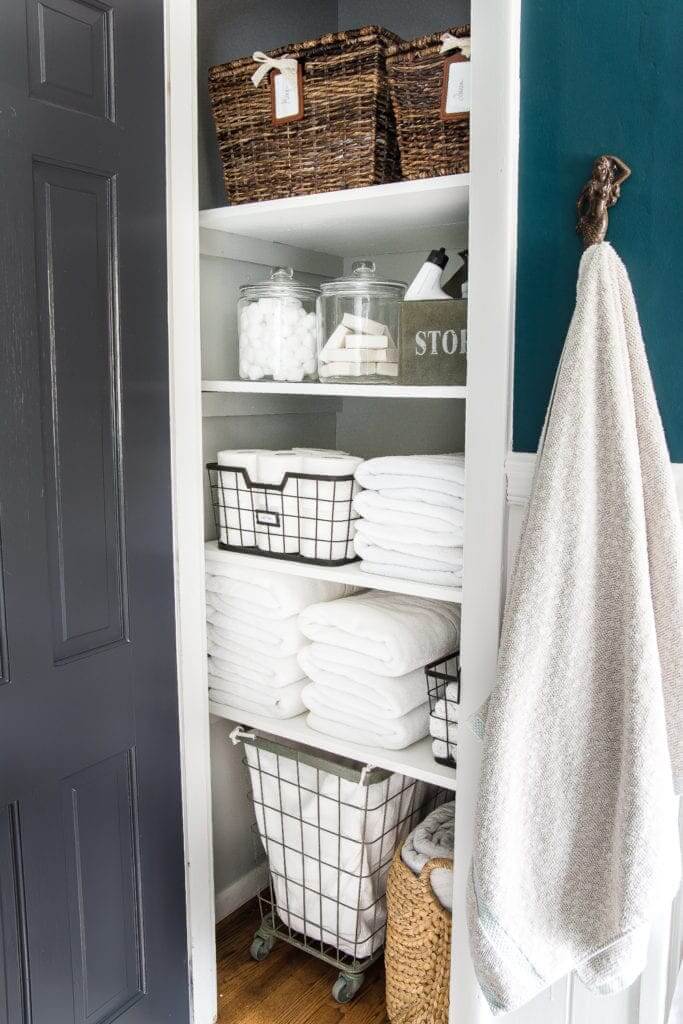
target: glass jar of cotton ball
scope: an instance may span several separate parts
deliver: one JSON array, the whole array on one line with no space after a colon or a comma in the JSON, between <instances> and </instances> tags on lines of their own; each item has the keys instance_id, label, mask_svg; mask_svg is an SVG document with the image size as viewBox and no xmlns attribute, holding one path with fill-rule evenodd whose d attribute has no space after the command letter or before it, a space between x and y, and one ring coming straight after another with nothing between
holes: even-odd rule
<instances>
[{"instance_id":1,"label":"glass jar of cotton ball","mask_svg":"<svg viewBox=\"0 0 683 1024\"><path fill-rule=\"evenodd\" d=\"M292 267L275 269L268 280L241 287L238 306L239 342L239 375L241 379L255 381L263 379L290 382L317 380L317 338L315 306L319 291L294 279Z\"/></svg>"}]
</instances>

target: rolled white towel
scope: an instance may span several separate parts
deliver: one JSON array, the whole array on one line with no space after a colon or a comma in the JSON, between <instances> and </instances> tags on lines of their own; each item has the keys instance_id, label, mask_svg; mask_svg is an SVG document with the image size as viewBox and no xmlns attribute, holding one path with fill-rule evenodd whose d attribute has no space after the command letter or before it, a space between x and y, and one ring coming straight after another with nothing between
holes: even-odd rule
<instances>
[{"instance_id":1,"label":"rolled white towel","mask_svg":"<svg viewBox=\"0 0 683 1024\"><path fill-rule=\"evenodd\" d=\"M450 684L446 688L446 697L441 699L437 700L430 715L430 734L435 738L444 740L450 743L457 743L458 723L458 715L457 686Z\"/></svg>"},{"instance_id":2,"label":"rolled white towel","mask_svg":"<svg viewBox=\"0 0 683 1024\"><path fill-rule=\"evenodd\" d=\"M313 729L324 734L351 741L361 745L386 749L402 749L410 745L428 734L428 704L424 704L398 719L377 719L370 721L366 718L350 716L345 714L338 719L332 716L332 712L326 707L310 712L307 718L308 725ZM316 686L310 685L306 698L309 706L313 704L310 691L314 690Z\"/></svg>"},{"instance_id":3,"label":"rolled white towel","mask_svg":"<svg viewBox=\"0 0 683 1024\"><path fill-rule=\"evenodd\" d=\"M401 848L401 859L417 877L429 862L436 858L453 860L454 851L454 821L455 801L441 805L429 814L406 839ZM452 911L453 880L452 868L437 868L432 871L430 878L432 890L443 907Z\"/></svg>"},{"instance_id":4,"label":"rolled white towel","mask_svg":"<svg viewBox=\"0 0 683 1024\"><path fill-rule=\"evenodd\" d=\"M324 644L316 643L303 648L297 655L302 670L325 695L326 701L334 703L336 698L340 710L346 707L358 714L362 711L371 717L398 718L424 703L426 696L426 681L423 669L417 669L403 676L395 677L381 676L358 667L339 664L336 648Z\"/></svg>"},{"instance_id":5,"label":"rolled white towel","mask_svg":"<svg viewBox=\"0 0 683 1024\"><path fill-rule=\"evenodd\" d=\"M439 739L432 739L432 751L434 758L440 761L447 761L457 763L457 743L446 743L446 741Z\"/></svg>"},{"instance_id":6,"label":"rolled white towel","mask_svg":"<svg viewBox=\"0 0 683 1024\"><path fill-rule=\"evenodd\" d=\"M443 532L461 535L464 521L464 510L460 508L429 504L420 501L400 500L384 497L377 491L365 490L358 493L354 499L353 506L356 512L369 522L417 530L419 535Z\"/></svg>"},{"instance_id":7,"label":"rolled white towel","mask_svg":"<svg viewBox=\"0 0 683 1024\"><path fill-rule=\"evenodd\" d=\"M458 647L460 628L460 606L436 600L374 591L358 594L348 598L314 605L302 612L299 618L300 629L309 639L336 647L339 663L363 668L382 676L401 676L445 656Z\"/></svg>"}]
</instances>

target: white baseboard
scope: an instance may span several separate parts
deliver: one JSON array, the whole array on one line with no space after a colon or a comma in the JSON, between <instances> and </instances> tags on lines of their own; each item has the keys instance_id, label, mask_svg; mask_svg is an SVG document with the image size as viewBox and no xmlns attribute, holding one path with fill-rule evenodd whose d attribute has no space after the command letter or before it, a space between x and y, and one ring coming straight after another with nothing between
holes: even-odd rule
<instances>
[{"instance_id":1,"label":"white baseboard","mask_svg":"<svg viewBox=\"0 0 683 1024\"><path fill-rule=\"evenodd\" d=\"M268 877L268 870L265 862L256 866L245 875L216 894L215 901L215 915L217 923L237 910L261 891L267 883Z\"/></svg>"},{"instance_id":2,"label":"white baseboard","mask_svg":"<svg viewBox=\"0 0 683 1024\"><path fill-rule=\"evenodd\" d=\"M516 452L510 452L506 461L507 489L507 499L509 504L516 505L523 505L528 501L531 491L536 461L536 454ZM678 496L679 507L683 518L683 463L671 463Z\"/></svg>"}]
</instances>

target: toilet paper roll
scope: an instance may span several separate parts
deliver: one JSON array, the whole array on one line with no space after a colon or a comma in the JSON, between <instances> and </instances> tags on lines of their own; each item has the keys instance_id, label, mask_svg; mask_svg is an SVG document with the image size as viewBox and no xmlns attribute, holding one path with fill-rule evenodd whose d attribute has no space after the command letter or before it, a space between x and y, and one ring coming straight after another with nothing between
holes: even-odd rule
<instances>
[{"instance_id":1,"label":"toilet paper roll","mask_svg":"<svg viewBox=\"0 0 683 1024\"><path fill-rule=\"evenodd\" d=\"M350 502L359 488L355 481L313 480L301 480L299 514L305 519L319 518L325 520L348 521L350 514ZM304 462L304 473L322 477L351 477L363 460L355 456L336 454L335 455L307 456Z\"/></svg>"},{"instance_id":2,"label":"toilet paper roll","mask_svg":"<svg viewBox=\"0 0 683 1024\"><path fill-rule=\"evenodd\" d=\"M355 554L353 539L355 528L354 522L335 522L319 520L302 520L301 525L302 538L300 544L300 554L305 557L319 560L336 561L354 558Z\"/></svg>"},{"instance_id":3,"label":"toilet paper roll","mask_svg":"<svg viewBox=\"0 0 683 1024\"><path fill-rule=\"evenodd\" d=\"M295 554L299 552L299 496L300 480L290 479L280 488L287 473L304 473L305 457L289 450L270 453L259 460L259 484L265 485L254 490L254 506L256 542L261 551L276 554ZM268 485L279 488L273 490Z\"/></svg>"},{"instance_id":4,"label":"toilet paper roll","mask_svg":"<svg viewBox=\"0 0 683 1024\"><path fill-rule=\"evenodd\" d=\"M216 481L217 485L216 498L218 504L219 532L220 542L239 547L254 547L256 543L254 520L253 492L248 485L246 476L239 472L221 470L217 474ZM245 470L252 482L258 478L260 450L222 450L217 453L217 462L222 466L239 467Z\"/></svg>"},{"instance_id":5,"label":"toilet paper roll","mask_svg":"<svg viewBox=\"0 0 683 1024\"><path fill-rule=\"evenodd\" d=\"M287 472L304 472L304 457L292 450L283 451L267 452L262 453L258 461L258 484L277 485L282 483L284 477Z\"/></svg>"}]
</instances>

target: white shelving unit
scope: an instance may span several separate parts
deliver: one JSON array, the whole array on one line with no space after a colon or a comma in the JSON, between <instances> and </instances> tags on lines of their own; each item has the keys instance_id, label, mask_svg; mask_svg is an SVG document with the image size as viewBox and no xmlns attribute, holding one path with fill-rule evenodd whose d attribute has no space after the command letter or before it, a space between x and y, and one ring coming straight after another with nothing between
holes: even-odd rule
<instances>
[{"instance_id":1,"label":"white shelving unit","mask_svg":"<svg viewBox=\"0 0 683 1024\"><path fill-rule=\"evenodd\" d=\"M430 739L426 738L402 750L396 751L363 746L319 733L306 725L306 714L290 719L278 720L231 707L214 699L210 701L209 707L212 714L274 736L290 740L377 767L400 773L436 786L455 791L456 787L456 772L453 768L436 763L432 756Z\"/></svg>"},{"instance_id":2,"label":"white shelving unit","mask_svg":"<svg viewBox=\"0 0 683 1024\"><path fill-rule=\"evenodd\" d=\"M303 717L281 722L250 715L208 700L204 627L204 559L227 558L261 570L331 579L462 603L461 659L463 675L461 720L466 720L485 700L493 682L504 584L505 493L504 466L508 448L516 228L517 96L520 0L499 4L473 0L471 175L460 175L197 212L196 130L195 0L168 0L170 316L173 402L174 498L177 568L177 612L192 984L195 1024L213 1024L216 1005L211 862L211 821L207 755L209 713L290 739L412 775L457 790L450 1023L482 1024L491 1020L468 955L465 900L481 749L467 728L459 735L457 776L433 762L428 738L401 752L378 751L326 737L309 729ZM202 542L206 480L203 466L222 447L314 445L337 446L368 456L400 451L466 450L465 578L462 591L370 576L354 565L334 569L223 551ZM468 243L470 256L468 387L415 388L391 385L280 384L237 381L234 302L240 282L262 279L274 265L289 265L314 279L341 275L354 255L374 257L383 272L408 276L436 243L452 251ZM202 390L206 412L202 433Z\"/></svg>"}]
</instances>

